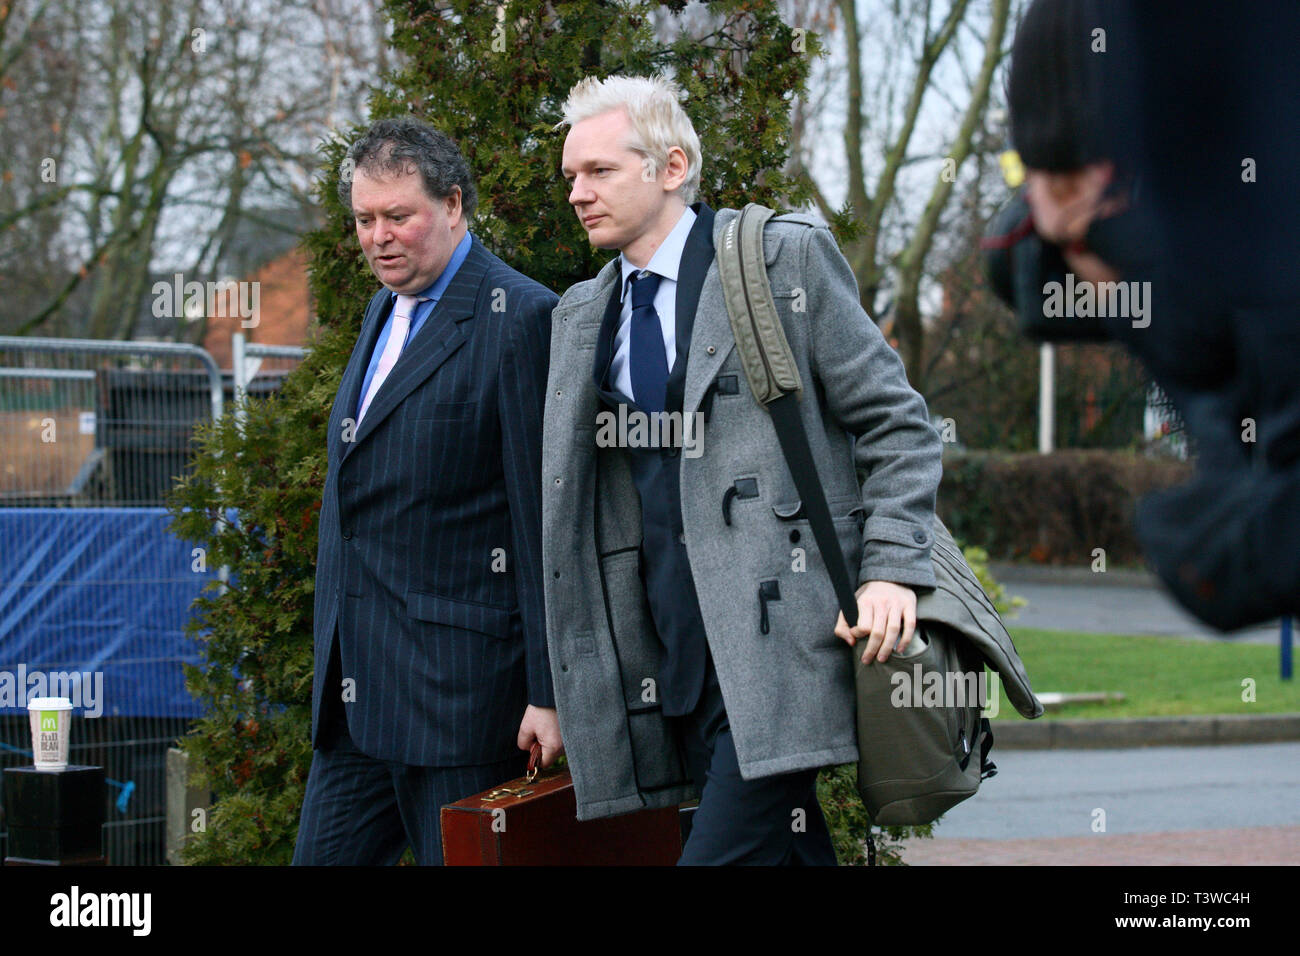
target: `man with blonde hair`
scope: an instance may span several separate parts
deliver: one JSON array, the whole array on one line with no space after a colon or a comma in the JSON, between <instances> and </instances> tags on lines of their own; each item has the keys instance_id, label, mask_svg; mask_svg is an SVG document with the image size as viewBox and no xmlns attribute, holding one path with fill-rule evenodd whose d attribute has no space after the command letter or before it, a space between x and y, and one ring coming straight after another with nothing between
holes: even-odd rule
<instances>
[{"instance_id":1,"label":"man with blonde hair","mask_svg":"<svg viewBox=\"0 0 1300 956\"><path fill-rule=\"evenodd\" d=\"M803 215L774 216L763 237L772 291L806 387L800 409L842 546L858 576L859 625L836 622L836 600L767 412L752 397L735 349L713 248L738 213L695 202L702 166L701 146L673 83L663 78L613 77L580 81L565 101L562 172L571 187L569 200L594 246L620 252L595 278L569 288L555 309L543 441L543 552L548 638L559 718L582 820L701 798L681 863L833 864L836 857L814 793L818 767L856 760L851 645L865 641L864 658L882 661L909 643L915 624L916 588L935 585L929 554L941 445L921 398L908 384L901 362L860 306L854 277L826 227ZM637 422L679 418L700 454L646 440Z\"/></svg>"}]
</instances>

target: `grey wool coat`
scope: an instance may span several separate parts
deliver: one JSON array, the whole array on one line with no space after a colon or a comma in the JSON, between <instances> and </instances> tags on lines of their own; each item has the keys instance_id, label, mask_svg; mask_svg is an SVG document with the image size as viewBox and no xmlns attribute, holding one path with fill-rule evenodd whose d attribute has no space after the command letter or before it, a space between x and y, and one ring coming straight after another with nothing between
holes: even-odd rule
<instances>
[{"instance_id":1,"label":"grey wool coat","mask_svg":"<svg viewBox=\"0 0 1300 956\"><path fill-rule=\"evenodd\" d=\"M852 652L833 632L839 606L807 521L794 518L799 498L767 411L754 400L738 359L714 259L703 283L689 346L683 411L696 412L714 379L735 375L740 388L714 394L699 456L680 455L681 506L687 554L743 777L748 779L857 760ZM640 576L641 514L626 449L596 446L597 416L603 409L592 378L597 333L619 273L617 256L593 279L570 287L555 308L543 438L543 554L548 642L558 713L581 820L682 803L697 795L654 691L661 653ZM861 583L880 579L916 587L935 586L929 553L942 447L922 397L909 386L901 360L860 306L855 278L827 228L805 215L774 216L765 229L764 250L771 287L804 383L801 412L843 550ZM740 477L757 479L757 496L732 500L728 526L721 505L725 492ZM769 633L760 631L759 583L779 581L780 599L768 602ZM723 209L715 215L714 242L718 237L737 211Z\"/></svg>"}]
</instances>

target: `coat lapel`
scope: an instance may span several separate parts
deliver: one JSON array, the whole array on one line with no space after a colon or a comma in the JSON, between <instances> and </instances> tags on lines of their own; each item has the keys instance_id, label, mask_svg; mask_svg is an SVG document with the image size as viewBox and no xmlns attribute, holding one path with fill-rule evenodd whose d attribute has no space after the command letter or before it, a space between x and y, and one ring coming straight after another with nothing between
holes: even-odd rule
<instances>
[{"instance_id":1,"label":"coat lapel","mask_svg":"<svg viewBox=\"0 0 1300 956\"><path fill-rule=\"evenodd\" d=\"M711 210L712 234L708 261L704 267L707 271L699 287L694 323L691 333L683 405L683 412L691 413L697 410L706 390L735 346L734 335L732 331L713 254L716 242L727 219L736 214L734 210L724 210L714 216Z\"/></svg>"},{"instance_id":2,"label":"coat lapel","mask_svg":"<svg viewBox=\"0 0 1300 956\"><path fill-rule=\"evenodd\" d=\"M591 500L595 493L597 447L595 441L596 418L602 407L601 387L611 346L600 344L601 330L620 276L616 257L592 281L592 294L576 303L561 302L554 315L554 339L548 383L548 396L557 390L572 394L570 400L557 403L547 402L543 429L543 469L546 476L565 474L577 477L555 487L548 485L543 498L544 539L553 541L575 533L592 514ZM581 343L595 341L596 348L583 348ZM575 520L575 515L589 516Z\"/></svg>"},{"instance_id":3,"label":"coat lapel","mask_svg":"<svg viewBox=\"0 0 1300 956\"><path fill-rule=\"evenodd\" d=\"M713 234L714 211L702 202L695 204L696 220L687 236L679 266L675 300L675 340L676 356L673 372L669 379L665 407L670 410L682 410L685 383L690 374L689 363L690 345L694 332L694 324L702 289L714 258Z\"/></svg>"},{"instance_id":4,"label":"coat lapel","mask_svg":"<svg viewBox=\"0 0 1300 956\"><path fill-rule=\"evenodd\" d=\"M352 442L343 452L344 459L416 388L437 370L470 337L463 323L472 318L479 289L488 266L488 252L474 237L469 254L421 328L407 344L370 406ZM365 363L361 367L362 378L381 325L391 311L390 305L384 308L370 335ZM359 394L358 385L352 394L354 408Z\"/></svg>"},{"instance_id":5,"label":"coat lapel","mask_svg":"<svg viewBox=\"0 0 1300 956\"><path fill-rule=\"evenodd\" d=\"M679 267L675 299L676 359L667 384L666 410L681 409L683 391L690 376L689 359L696 313L704 286L714 258L713 235L715 212L702 202L693 207L697 216L685 243ZM621 308L618 283L622 276L616 256L596 278L598 285L597 301L603 299L605 306L599 330L592 374L595 387L610 404L626 403L635 406L635 401L618 391L608 375Z\"/></svg>"},{"instance_id":6,"label":"coat lapel","mask_svg":"<svg viewBox=\"0 0 1300 956\"><path fill-rule=\"evenodd\" d=\"M601 316L592 371L592 379L597 391L610 404L628 403L635 404L632 398L621 393L610 378L609 374L614 348L614 341L621 313L621 302L619 298L621 271L619 267L619 258L615 257L596 277L599 289L609 288L603 297L606 303L603 314L591 309L591 314ZM599 293L594 301L598 304L602 297Z\"/></svg>"},{"instance_id":7,"label":"coat lapel","mask_svg":"<svg viewBox=\"0 0 1300 956\"><path fill-rule=\"evenodd\" d=\"M679 271L676 302L676 315L678 362L685 360L686 368L682 409L689 413L697 410L706 390L735 346L715 261L715 244L725 221L736 214L734 210L724 210L721 216L701 202L697 209L697 221L689 234ZM592 297L576 308L575 320L581 328L599 327L591 374L594 386L609 400L617 394L612 383L605 380L612 351L613 330L616 326L617 283L620 275L617 257L605 266L595 280L597 284Z\"/></svg>"},{"instance_id":8,"label":"coat lapel","mask_svg":"<svg viewBox=\"0 0 1300 956\"><path fill-rule=\"evenodd\" d=\"M388 310L389 295L387 289L381 289L372 299L367 307L357 341L341 379L331 417L331 434L340 434L343 421L354 417L369 360Z\"/></svg>"}]
</instances>

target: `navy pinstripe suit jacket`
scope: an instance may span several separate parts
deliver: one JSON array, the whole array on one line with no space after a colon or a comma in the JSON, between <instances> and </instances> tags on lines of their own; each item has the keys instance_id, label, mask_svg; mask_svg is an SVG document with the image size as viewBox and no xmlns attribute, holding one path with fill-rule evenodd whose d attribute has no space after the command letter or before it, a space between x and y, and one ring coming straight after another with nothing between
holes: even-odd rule
<instances>
[{"instance_id":1,"label":"navy pinstripe suit jacket","mask_svg":"<svg viewBox=\"0 0 1300 956\"><path fill-rule=\"evenodd\" d=\"M387 289L373 296L334 404L328 431L328 467L320 518L314 618L313 746L320 746L326 711L344 701L352 740L371 757L413 765L456 766L497 761L519 753L515 740L526 704L554 707L545 632L540 543L541 420L548 369L551 312L558 296L507 266L474 238L470 252L425 323L407 344L357 429L352 422L369 358L391 305ZM354 696L325 685L337 627L340 678L354 681Z\"/></svg>"}]
</instances>

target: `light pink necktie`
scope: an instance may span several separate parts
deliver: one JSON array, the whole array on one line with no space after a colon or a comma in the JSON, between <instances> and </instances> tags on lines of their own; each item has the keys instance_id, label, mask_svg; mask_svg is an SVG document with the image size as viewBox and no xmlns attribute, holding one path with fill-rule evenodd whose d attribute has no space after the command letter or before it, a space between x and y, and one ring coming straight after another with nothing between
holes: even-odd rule
<instances>
[{"instance_id":1,"label":"light pink necktie","mask_svg":"<svg viewBox=\"0 0 1300 956\"><path fill-rule=\"evenodd\" d=\"M398 294L394 308L392 324L386 344L359 412L357 422L358 427L375 396L395 364L401 352L409 330L411 318L416 303L423 300L414 296Z\"/></svg>"}]
</instances>

